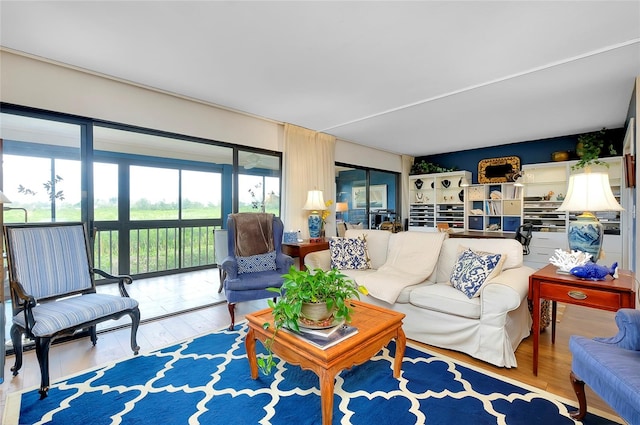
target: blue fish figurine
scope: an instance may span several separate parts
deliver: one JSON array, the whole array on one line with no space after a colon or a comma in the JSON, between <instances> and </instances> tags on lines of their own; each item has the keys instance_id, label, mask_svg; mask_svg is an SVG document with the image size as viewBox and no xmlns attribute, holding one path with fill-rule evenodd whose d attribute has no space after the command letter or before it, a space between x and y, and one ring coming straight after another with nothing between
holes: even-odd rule
<instances>
[{"instance_id":1,"label":"blue fish figurine","mask_svg":"<svg viewBox=\"0 0 640 425\"><path fill-rule=\"evenodd\" d=\"M614 277L619 263L614 262L610 268L590 262L582 266L573 267L570 271L571 274L577 277L585 279L594 280L604 280L608 274Z\"/></svg>"}]
</instances>

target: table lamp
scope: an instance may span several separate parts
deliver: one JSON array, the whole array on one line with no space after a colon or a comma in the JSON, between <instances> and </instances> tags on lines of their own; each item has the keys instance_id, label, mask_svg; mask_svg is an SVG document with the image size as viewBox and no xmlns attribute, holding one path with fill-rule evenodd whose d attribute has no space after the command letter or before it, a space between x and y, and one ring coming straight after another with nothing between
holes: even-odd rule
<instances>
[{"instance_id":1,"label":"table lamp","mask_svg":"<svg viewBox=\"0 0 640 425\"><path fill-rule=\"evenodd\" d=\"M311 211L308 218L308 226L310 241L315 242L320 241L321 226L322 222L321 217L319 213L326 208L322 191L318 190L310 190L308 193L307 200L302 209Z\"/></svg>"},{"instance_id":2,"label":"table lamp","mask_svg":"<svg viewBox=\"0 0 640 425\"><path fill-rule=\"evenodd\" d=\"M611 191L608 174L604 172L593 172L587 170L583 173L575 174L570 176L566 197L557 211L566 212L581 212L574 221L569 221L568 235L569 249L592 254L591 260L596 263L600 255L603 239L603 226L592 212L603 211L619 211L623 210Z\"/></svg>"}]
</instances>

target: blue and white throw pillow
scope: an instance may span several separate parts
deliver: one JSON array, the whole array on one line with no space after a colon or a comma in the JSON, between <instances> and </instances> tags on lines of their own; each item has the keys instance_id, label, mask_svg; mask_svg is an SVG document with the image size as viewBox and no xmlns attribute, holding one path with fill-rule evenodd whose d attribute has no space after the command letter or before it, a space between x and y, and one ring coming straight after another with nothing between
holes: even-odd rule
<instances>
[{"instance_id":1,"label":"blue and white throw pillow","mask_svg":"<svg viewBox=\"0 0 640 425\"><path fill-rule=\"evenodd\" d=\"M481 252L475 252L467 247L460 253L452 271L450 278L450 282L452 286L464 293L469 298L478 297L482 286L492 278L501 273L503 264L507 255Z\"/></svg>"},{"instance_id":2,"label":"blue and white throw pillow","mask_svg":"<svg viewBox=\"0 0 640 425\"><path fill-rule=\"evenodd\" d=\"M334 237L330 239L329 244L331 256L331 268L336 268L340 270L359 270L368 269L370 265L367 249L366 240L364 236L355 238L348 238Z\"/></svg>"},{"instance_id":3,"label":"blue and white throw pillow","mask_svg":"<svg viewBox=\"0 0 640 425\"><path fill-rule=\"evenodd\" d=\"M238 274L247 273L252 273L271 270L276 270L276 252L274 251L264 254L260 254L244 257L236 257L238 264Z\"/></svg>"}]
</instances>

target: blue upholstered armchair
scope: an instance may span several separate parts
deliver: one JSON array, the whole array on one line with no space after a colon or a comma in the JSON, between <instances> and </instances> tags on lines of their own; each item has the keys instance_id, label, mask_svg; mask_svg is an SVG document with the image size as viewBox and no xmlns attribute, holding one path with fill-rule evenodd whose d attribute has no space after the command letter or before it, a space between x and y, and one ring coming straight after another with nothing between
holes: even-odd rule
<instances>
[{"instance_id":1,"label":"blue upholstered armchair","mask_svg":"<svg viewBox=\"0 0 640 425\"><path fill-rule=\"evenodd\" d=\"M640 424L640 311L632 309L620 309L614 318L619 329L617 336L609 338L599 338L589 339L578 336L571 336L569 345L573 356L570 378L579 402L579 410L572 415L575 419L580 420L586 415L587 408L584 387L585 383L615 410L621 418L633 425Z\"/></svg>"},{"instance_id":2,"label":"blue upholstered armchair","mask_svg":"<svg viewBox=\"0 0 640 425\"><path fill-rule=\"evenodd\" d=\"M239 302L269 298L274 297L275 293L266 290L270 287L280 287L283 282L282 275L288 272L294 261L291 257L283 253L281 249L283 234L283 224L280 219L270 214L248 213L230 214L227 221L228 237L228 256L222 261L222 268L226 276L224 280L224 288L231 320L230 329L232 330L235 324L235 304ZM260 243L265 243L269 248L262 249L263 253L247 256L237 255L236 240ZM253 225L254 218L259 219L261 215L264 221L265 215L272 221L270 226L249 226L241 224L250 221Z\"/></svg>"}]
</instances>

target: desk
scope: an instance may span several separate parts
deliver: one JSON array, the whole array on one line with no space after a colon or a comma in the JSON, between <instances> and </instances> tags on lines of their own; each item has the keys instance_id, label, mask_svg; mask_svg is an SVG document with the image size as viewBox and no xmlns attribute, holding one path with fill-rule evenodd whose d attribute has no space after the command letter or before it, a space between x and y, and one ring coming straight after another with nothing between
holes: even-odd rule
<instances>
[{"instance_id":1,"label":"desk","mask_svg":"<svg viewBox=\"0 0 640 425\"><path fill-rule=\"evenodd\" d=\"M558 274L556 266L550 264L531 275L529 279L529 297L533 305L533 374L537 375L538 365L540 326L540 299L552 300L552 343L555 343L556 309L556 302L561 302L616 312L619 308L635 308L634 275L628 271L619 271L619 279L614 279L608 275L606 280L600 281L583 280L569 274Z\"/></svg>"},{"instance_id":2,"label":"desk","mask_svg":"<svg viewBox=\"0 0 640 425\"><path fill-rule=\"evenodd\" d=\"M325 240L317 242L311 242L307 240L302 242L296 243L282 243L282 251L283 253L292 257L299 257L299 270L305 270L304 261L305 256L310 253L313 252L329 249L329 242Z\"/></svg>"},{"instance_id":3,"label":"desk","mask_svg":"<svg viewBox=\"0 0 640 425\"><path fill-rule=\"evenodd\" d=\"M515 238L515 233L504 232L500 231L493 231L471 230L466 230L462 231L452 231L448 232L450 238L487 238L511 239Z\"/></svg>"}]
</instances>

